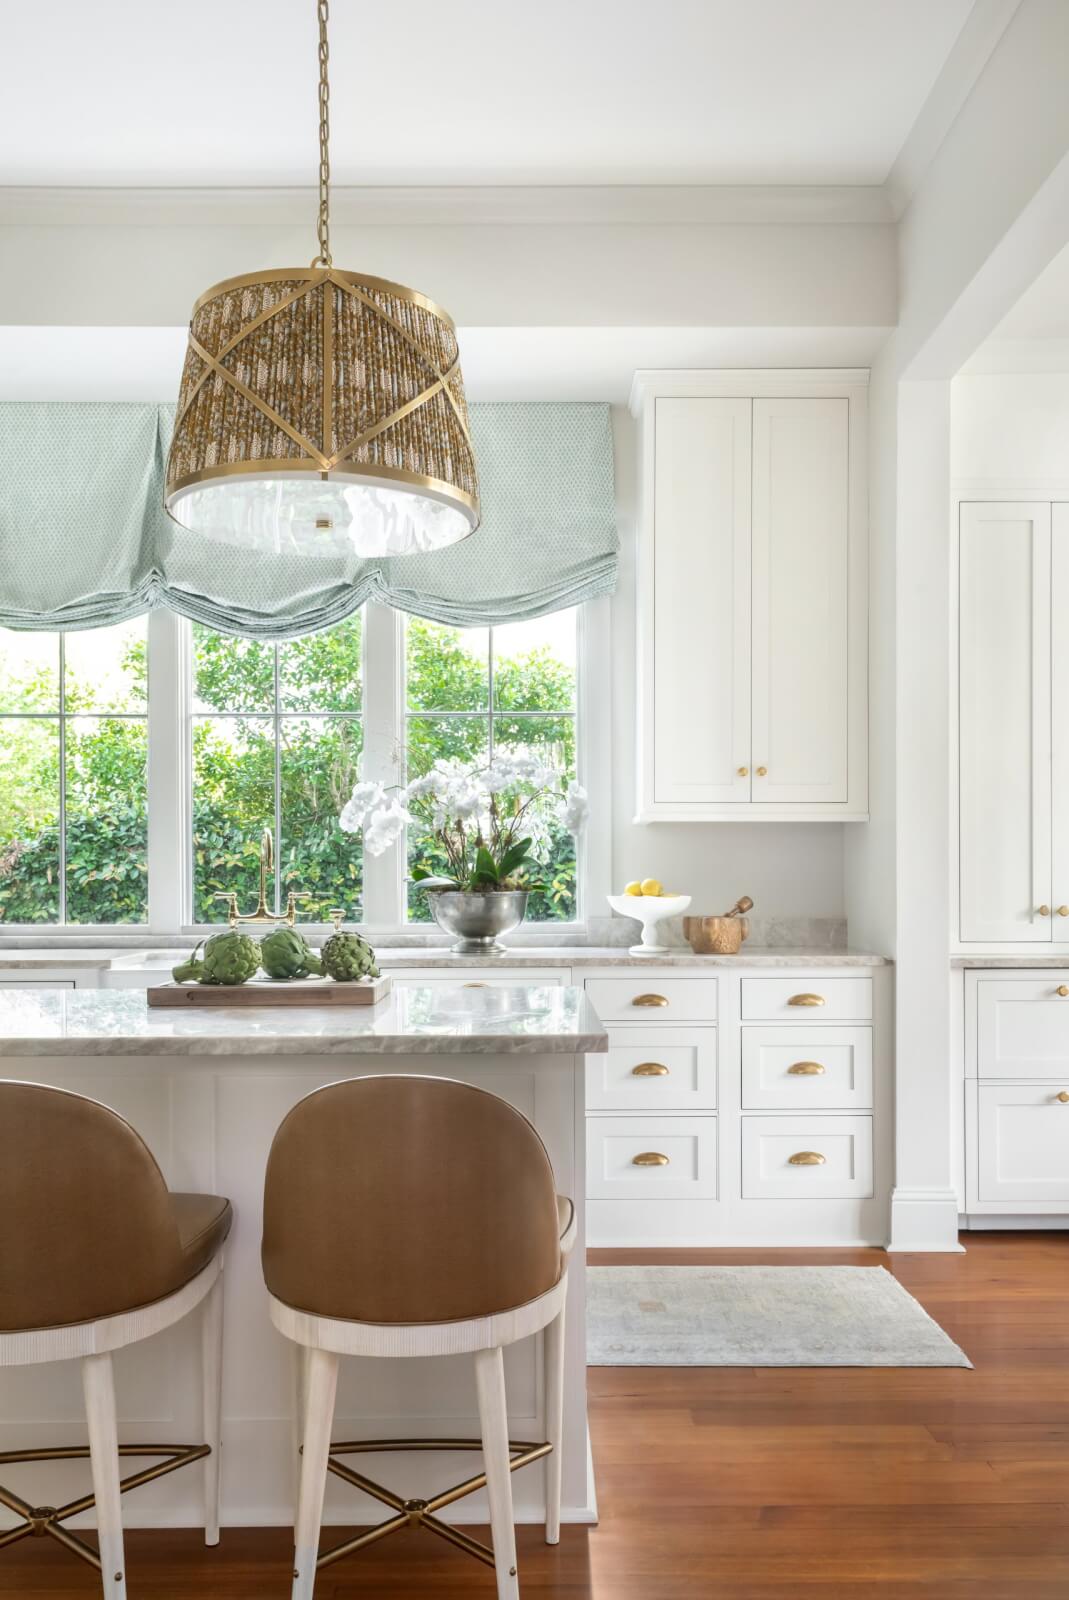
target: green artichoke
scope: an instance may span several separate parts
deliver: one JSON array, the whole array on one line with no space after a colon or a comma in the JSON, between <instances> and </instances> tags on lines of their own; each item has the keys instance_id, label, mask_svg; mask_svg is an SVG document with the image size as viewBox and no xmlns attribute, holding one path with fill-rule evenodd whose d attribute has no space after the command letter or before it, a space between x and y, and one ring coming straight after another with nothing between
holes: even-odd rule
<instances>
[{"instance_id":1,"label":"green artichoke","mask_svg":"<svg viewBox=\"0 0 1069 1600\"><path fill-rule=\"evenodd\" d=\"M234 930L210 937L205 944L200 982L217 985L242 985L253 976L260 966L260 949L252 937Z\"/></svg>"},{"instance_id":2,"label":"green artichoke","mask_svg":"<svg viewBox=\"0 0 1069 1600\"><path fill-rule=\"evenodd\" d=\"M273 979L290 980L320 974L322 970L320 963L301 933L287 926L281 926L262 939L260 947L260 960L264 971Z\"/></svg>"},{"instance_id":3,"label":"green artichoke","mask_svg":"<svg viewBox=\"0 0 1069 1600\"><path fill-rule=\"evenodd\" d=\"M176 966L172 970L172 977L175 982L182 983L193 981L200 981L203 970L203 961L199 959L199 953L202 948L204 941L200 941L189 960Z\"/></svg>"},{"instance_id":4,"label":"green artichoke","mask_svg":"<svg viewBox=\"0 0 1069 1600\"><path fill-rule=\"evenodd\" d=\"M365 977L376 978L381 976L372 947L356 933L338 931L324 942L320 955L322 970L332 979L342 982L356 981Z\"/></svg>"}]
</instances>

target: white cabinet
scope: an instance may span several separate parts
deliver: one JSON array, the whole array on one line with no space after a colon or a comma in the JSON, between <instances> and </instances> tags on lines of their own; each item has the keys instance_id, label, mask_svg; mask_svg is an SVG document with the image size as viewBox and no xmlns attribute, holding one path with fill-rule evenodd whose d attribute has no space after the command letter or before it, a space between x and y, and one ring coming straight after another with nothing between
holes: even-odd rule
<instances>
[{"instance_id":1,"label":"white cabinet","mask_svg":"<svg viewBox=\"0 0 1069 1600\"><path fill-rule=\"evenodd\" d=\"M867 815L866 521L863 447L866 391L863 373L637 373L632 402L642 430L642 494L638 571L638 820L861 819Z\"/></svg>"}]
</instances>

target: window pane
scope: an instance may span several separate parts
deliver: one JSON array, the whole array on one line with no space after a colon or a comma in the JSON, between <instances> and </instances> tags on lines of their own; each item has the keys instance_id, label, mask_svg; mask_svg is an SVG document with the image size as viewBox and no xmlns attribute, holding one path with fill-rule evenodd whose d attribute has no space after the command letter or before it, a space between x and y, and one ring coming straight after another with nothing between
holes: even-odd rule
<instances>
[{"instance_id":1,"label":"window pane","mask_svg":"<svg viewBox=\"0 0 1069 1600\"><path fill-rule=\"evenodd\" d=\"M68 923L144 923L147 919L147 724L143 719L93 717L72 717L66 723L66 878Z\"/></svg>"},{"instance_id":2,"label":"window pane","mask_svg":"<svg viewBox=\"0 0 1069 1600\"><path fill-rule=\"evenodd\" d=\"M493 630L494 681L494 704L496 710L526 710L537 711L572 710L575 702L577 622L574 608L528 622L496 626Z\"/></svg>"},{"instance_id":3,"label":"window pane","mask_svg":"<svg viewBox=\"0 0 1069 1600\"><path fill-rule=\"evenodd\" d=\"M408 717L408 777L423 775L438 759L458 759L477 765L484 765L489 760L489 720L485 717L428 718ZM447 864L445 855L421 827L409 828L408 851L409 871L417 862L432 871L445 871ZM424 923L432 921L426 893L410 882L408 886L408 914L410 920Z\"/></svg>"},{"instance_id":4,"label":"window pane","mask_svg":"<svg viewBox=\"0 0 1069 1600\"><path fill-rule=\"evenodd\" d=\"M0 712L27 712L32 711L59 712L59 636L54 633L28 633L0 630Z\"/></svg>"},{"instance_id":5,"label":"window pane","mask_svg":"<svg viewBox=\"0 0 1069 1600\"><path fill-rule=\"evenodd\" d=\"M418 618L409 618L406 625L407 704L413 710L467 712L485 710L489 702L489 632L484 629L463 630L446 627Z\"/></svg>"},{"instance_id":6,"label":"window pane","mask_svg":"<svg viewBox=\"0 0 1069 1600\"><path fill-rule=\"evenodd\" d=\"M493 723L495 749L529 747L536 749L559 765L568 778L576 776L575 721L571 716L517 716L497 716Z\"/></svg>"},{"instance_id":7,"label":"window pane","mask_svg":"<svg viewBox=\"0 0 1069 1600\"><path fill-rule=\"evenodd\" d=\"M352 718L286 718L281 725L281 768L282 796L279 856L283 910L290 888L311 895L296 904L300 921L327 922L331 908L342 907L348 921L359 916L362 894L362 855L359 837L342 832L337 817L357 780L362 740L361 722Z\"/></svg>"},{"instance_id":8,"label":"window pane","mask_svg":"<svg viewBox=\"0 0 1069 1600\"><path fill-rule=\"evenodd\" d=\"M565 829L554 827L551 834L551 844L548 856L533 867L531 877L544 885L544 892L531 894L528 904L528 921L573 921L577 915L576 892L576 841ZM548 717L517 716L494 718L495 749L529 747L544 752L562 769L565 779L575 778L575 721L571 716Z\"/></svg>"},{"instance_id":9,"label":"window pane","mask_svg":"<svg viewBox=\"0 0 1069 1600\"><path fill-rule=\"evenodd\" d=\"M144 712L147 707L147 619L143 617L118 626L68 633L65 637L65 709L68 713L87 712Z\"/></svg>"},{"instance_id":10,"label":"window pane","mask_svg":"<svg viewBox=\"0 0 1069 1600\"><path fill-rule=\"evenodd\" d=\"M60 911L59 770L59 719L0 719L0 923L57 923ZM58 669L58 643L53 639Z\"/></svg>"},{"instance_id":11,"label":"window pane","mask_svg":"<svg viewBox=\"0 0 1069 1600\"><path fill-rule=\"evenodd\" d=\"M260 839L264 828L274 826L275 809L273 724L268 718L194 718L193 743L194 921L219 922L226 920L226 904L212 897L219 892L237 891L242 912L253 909L258 891ZM273 884L268 883L268 903L273 906Z\"/></svg>"},{"instance_id":12,"label":"window pane","mask_svg":"<svg viewBox=\"0 0 1069 1600\"><path fill-rule=\"evenodd\" d=\"M362 615L358 614L329 630L279 645L279 675L281 707L285 710L312 712L360 712L362 704L361 675Z\"/></svg>"},{"instance_id":13,"label":"window pane","mask_svg":"<svg viewBox=\"0 0 1069 1600\"><path fill-rule=\"evenodd\" d=\"M272 712L274 706L275 648L272 644L226 636L199 624L193 624L193 697L195 710L206 712Z\"/></svg>"}]
</instances>

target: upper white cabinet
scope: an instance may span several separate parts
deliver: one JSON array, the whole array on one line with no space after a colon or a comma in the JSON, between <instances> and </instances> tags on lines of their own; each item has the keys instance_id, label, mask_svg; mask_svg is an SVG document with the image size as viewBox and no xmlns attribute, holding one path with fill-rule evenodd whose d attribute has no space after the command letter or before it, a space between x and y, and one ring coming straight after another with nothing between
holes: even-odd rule
<instances>
[{"instance_id":1,"label":"upper white cabinet","mask_svg":"<svg viewBox=\"0 0 1069 1600\"><path fill-rule=\"evenodd\" d=\"M863 819L867 814L866 490L864 481L865 375L791 372L638 373L631 402L641 428L643 479L638 570L638 820Z\"/></svg>"}]
</instances>

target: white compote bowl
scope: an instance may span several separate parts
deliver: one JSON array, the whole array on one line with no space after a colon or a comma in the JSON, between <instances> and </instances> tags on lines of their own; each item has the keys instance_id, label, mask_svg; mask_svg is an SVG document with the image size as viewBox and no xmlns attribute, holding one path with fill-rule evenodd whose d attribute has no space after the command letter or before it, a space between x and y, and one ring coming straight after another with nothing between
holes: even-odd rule
<instances>
[{"instance_id":1,"label":"white compote bowl","mask_svg":"<svg viewBox=\"0 0 1069 1600\"><path fill-rule=\"evenodd\" d=\"M639 943L630 947L630 953L637 955L662 955L671 948L657 940L655 931L658 923L668 917L682 915L691 905L691 895L655 896L641 896L621 894L606 896L611 908L621 915L640 920L642 924L642 938Z\"/></svg>"}]
</instances>

